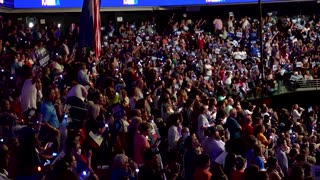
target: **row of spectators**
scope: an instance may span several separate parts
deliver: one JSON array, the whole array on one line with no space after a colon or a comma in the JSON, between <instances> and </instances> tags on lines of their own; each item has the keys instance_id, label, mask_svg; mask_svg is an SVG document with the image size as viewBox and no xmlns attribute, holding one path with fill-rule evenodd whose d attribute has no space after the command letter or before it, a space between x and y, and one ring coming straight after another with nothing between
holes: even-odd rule
<instances>
[{"instance_id":1,"label":"row of spectators","mask_svg":"<svg viewBox=\"0 0 320 180\"><path fill-rule=\"evenodd\" d=\"M62 34L58 26L54 24L46 29L42 29L38 26L27 28L22 24L14 25L9 19L1 23L1 54L2 100L0 123L1 149L0 178L7 179L110 179L114 180L125 179L229 179L233 180L274 179L295 179L299 180L319 178L320 157L318 143L318 118L319 110L317 106L302 108L295 104L290 110L283 109L275 110L263 104L253 105L245 100L249 97L258 97L283 91L281 85L304 76L307 81L318 77L319 42L318 31L320 23L317 17L278 18L270 14L263 22L263 54L259 50L259 24L257 20L246 17L240 19L231 14L226 23L218 17L212 22L212 30L205 32L203 26L211 26L211 22L205 20L177 19L173 14L165 31L159 32L155 19L141 23L140 27L128 23L117 29L110 23L104 40L102 56L98 57L88 48L77 47L78 29L75 24L71 24L69 33Z\"/></svg>"}]
</instances>

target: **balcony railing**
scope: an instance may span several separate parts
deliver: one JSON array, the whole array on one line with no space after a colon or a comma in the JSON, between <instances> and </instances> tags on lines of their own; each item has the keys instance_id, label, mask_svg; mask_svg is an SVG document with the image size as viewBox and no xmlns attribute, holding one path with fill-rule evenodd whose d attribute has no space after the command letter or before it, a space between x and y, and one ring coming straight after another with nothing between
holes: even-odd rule
<instances>
[{"instance_id":1,"label":"balcony railing","mask_svg":"<svg viewBox=\"0 0 320 180\"><path fill-rule=\"evenodd\" d=\"M316 79L312 80L303 80L291 81L281 82L280 87L277 81L274 88L268 90L264 90L263 93L258 94L255 96L250 95L245 98L249 100L256 99L267 97L270 97L280 95L291 93L300 92L315 91L320 90L320 79Z\"/></svg>"},{"instance_id":2,"label":"balcony railing","mask_svg":"<svg viewBox=\"0 0 320 180\"><path fill-rule=\"evenodd\" d=\"M296 86L295 91L311 91L320 90L320 79L316 79L312 80L300 80L296 81Z\"/></svg>"}]
</instances>

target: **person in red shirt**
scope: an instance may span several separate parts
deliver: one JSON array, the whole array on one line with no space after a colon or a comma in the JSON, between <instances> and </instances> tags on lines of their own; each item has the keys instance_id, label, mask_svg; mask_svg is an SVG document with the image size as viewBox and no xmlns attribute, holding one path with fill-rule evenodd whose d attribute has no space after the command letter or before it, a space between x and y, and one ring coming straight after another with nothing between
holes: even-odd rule
<instances>
[{"instance_id":1,"label":"person in red shirt","mask_svg":"<svg viewBox=\"0 0 320 180\"><path fill-rule=\"evenodd\" d=\"M242 132L242 134L244 137L248 137L249 135L253 135L252 119L252 112L248 111L250 110L245 110L244 113L245 120Z\"/></svg>"},{"instance_id":2,"label":"person in red shirt","mask_svg":"<svg viewBox=\"0 0 320 180\"><path fill-rule=\"evenodd\" d=\"M194 179L209 180L210 180L212 175L210 171L209 172L210 166L210 157L208 155L202 154L198 156L197 165L197 167L194 174Z\"/></svg>"},{"instance_id":3,"label":"person in red shirt","mask_svg":"<svg viewBox=\"0 0 320 180\"><path fill-rule=\"evenodd\" d=\"M246 163L246 160L240 156L238 158L237 156L235 162L236 166L236 170L234 171L233 172L231 176L231 179L234 180L241 180L245 178L243 178L244 176L245 167Z\"/></svg>"},{"instance_id":4,"label":"person in red shirt","mask_svg":"<svg viewBox=\"0 0 320 180\"><path fill-rule=\"evenodd\" d=\"M219 72L219 76L221 80L224 80L225 78L225 68L226 67L222 66Z\"/></svg>"},{"instance_id":5,"label":"person in red shirt","mask_svg":"<svg viewBox=\"0 0 320 180\"><path fill-rule=\"evenodd\" d=\"M200 36L198 39L198 48L200 49L204 49L204 41L202 37Z\"/></svg>"}]
</instances>

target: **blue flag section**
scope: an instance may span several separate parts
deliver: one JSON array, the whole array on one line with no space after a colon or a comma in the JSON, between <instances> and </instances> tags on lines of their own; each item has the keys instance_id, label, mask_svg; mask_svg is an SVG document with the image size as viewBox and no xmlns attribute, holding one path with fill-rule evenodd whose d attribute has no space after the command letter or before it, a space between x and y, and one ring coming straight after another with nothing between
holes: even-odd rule
<instances>
[{"instance_id":1,"label":"blue flag section","mask_svg":"<svg viewBox=\"0 0 320 180\"><path fill-rule=\"evenodd\" d=\"M83 3L82 9L80 26L79 43L79 47L93 47L93 42L94 38L93 34L94 30L93 23L93 4L94 0L84 0Z\"/></svg>"},{"instance_id":2,"label":"blue flag section","mask_svg":"<svg viewBox=\"0 0 320 180\"><path fill-rule=\"evenodd\" d=\"M101 25L100 12L100 0L84 0L82 10L80 26L79 47L88 47L92 48L98 57L100 55L101 45L100 29Z\"/></svg>"}]
</instances>

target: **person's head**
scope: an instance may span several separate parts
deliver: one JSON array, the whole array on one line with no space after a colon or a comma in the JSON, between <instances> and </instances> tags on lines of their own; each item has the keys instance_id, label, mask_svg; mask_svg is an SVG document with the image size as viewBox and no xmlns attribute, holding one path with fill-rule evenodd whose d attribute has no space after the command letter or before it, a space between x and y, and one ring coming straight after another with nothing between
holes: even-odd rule
<instances>
[{"instance_id":1,"label":"person's head","mask_svg":"<svg viewBox=\"0 0 320 180\"><path fill-rule=\"evenodd\" d=\"M227 104L233 106L234 105L234 101L230 96L227 101L229 103Z\"/></svg>"},{"instance_id":2,"label":"person's head","mask_svg":"<svg viewBox=\"0 0 320 180\"><path fill-rule=\"evenodd\" d=\"M168 121L170 121L170 124L174 126L179 126L179 124L181 121L181 115L177 113L173 114L168 117Z\"/></svg>"},{"instance_id":3,"label":"person's head","mask_svg":"<svg viewBox=\"0 0 320 180\"><path fill-rule=\"evenodd\" d=\"M259 171L258 176L257 180L258 179L261 180L269 180L269 179L268 175L266 171Z\"/></svg>"},{"instance_id":4,"label":"person's head","mask_svg":"<svg viewBox=\"0 0 320 180\"><path fill-rule=\"evenodd\" d=\"M121 92L122 97L127 97L128 95L126 90L124 89L122 89Z\"/></svg>"},{"instance_id":5,"label":"person's head","mask_svg":"<svg viewBox=\"0 0 320 180\"><path fill-rule=\"evenodd\" d=\"M276 158L272 157L270 157L269 159L268 157L267 163L268 167L273 170L274 169L276 169L278 165L278 162Z\"/></svg>"},{"instance_id":6,"label":"person's head","mask_svg":"<svg viewBox=\"0 0 320 180\"><path fill-rule=\"evenodd\" d=\"M150 123L146 122L144 122L140 124L138 128L138 130L140 133L141 134L147 136L150 132L152 129L152 125L151 127Z\"/></svg>"},{"instance_id":7,"label":"person's head","mask_svg":"<svg viewBox=\"0 0 320 180\"><path fill-rule=\"evenodd\" d=\"M213 127L209 127L207 131L208 136L213 138L217 140L220 140L221 138L219 131L217 127L217 126Z\"/></svg>"},{"instance_id":8,"label":"person's head","mask_svg":"<svg viewBox=\"0 0 320 180\"><path fill-rule=\"evenodd\" d=\"M142 119L139 117L133 117L131 120L130 128L137 129L138 129L138 128L142 122Z\"/></svg>"},{"instance_id":9,"label":"person's head","mask_svg":"<svg viewBox=\"0 0 320 180\"><path fill-rule=\"evenodd\" d=\"M263 124L257 124L255 127L255 131L257 134L260 133L264 133L265 132L265 128Z\"/></svg>"},{"instance_id":10,"label":"person's head","mask_svg":"<svg viewBox=\"0 0 320 180\"><path fill-rule=\"evenodd\" d=\"M44 99L51 102L54 102L56 97L56 93L54 89L52 88L47 88L49 89L44 89L43 94Z\"/></svg>"},{"instance_id":11,"label":"person's head","mask_svg":"<svg viewBox=\"0 0 320 180\"><path fill-rule=\"evenodd\" d=\"M131 112L131 116L134 117L141 117L141 110L139 109L135 109Z\"/></svg>"},{"instance_id":12,"label":"person's head","mask_svg":"<svg viewBox=\"0 0 320 180\"><path fill-rule=\"evenodd\" d=\"M245 169L246 161L247 160L240 156L237 156L235 162L236 171L237 170L241 170Z\"/></svg>"},{"instance_id":13,"label":"person's head","mask_svg":"<svg viewBox=\"0 0 320 180\"><path fill-rule=\"evenodd\" d=\"M86 64L85 63L81 63L81 67L80 65L81 70L86 70Z\"/></svg>"},{"instance_id":14,"label":"person's head","mask_svg":"<svg viewBox=\"0 0 320 180\"><path fill-rule=\"evenodd\" d=\"M282 151L286 151L288 146L287 145L287 141L283 138L279 138L277 141L277 147L281 149Z\"/></svg>"},{"instance_id":15,"label":"person's head","mask_svg":"<svg viewBox=\"0 0 320 180\"><path fill-rule=\"evenodd\" d=\"M1 111L6 112L6 111L10 111L11 107L9 100L3 100L3 105L2 103Z\"/></svg>"},{"instance_id":16,"label":"person's head","mask_svg":"<svg viewBox=\"0 0 320 180\"><path fill-rule=\"evenodd\" d=\"M307 161L307 156L302 154L298 154L295 158L295 165L299 166L303 166Z\"/></svg>"},{"instance_id":17,"label":"person's head","mask_svg":"<svg viewBox=\"0 0 320 180\"><path fill-rule=\"evenodd\" d=\"M208 111L208 107L206 106L201 106L200 109L200 113L202 114L206 114Z\"/></svg>"},{"instance_id":18,"label":"person's head","mask_svg":"<svg viewBox=\"0 0 320 180\"><path fill-rule=\"evenodd\" d=\"M49 76L50 74L50 68L46 67L48 68L44 68L43 75L45 76Z\"/></svg>"},{"instance_id":19,"label":"person's head","mask_svg":"<svg viewBox=\"0 0 320 180\"><path fill-rule=\"evenodd\" d=\"M249 135L248 139L247 140L249 147L252 148L257 144L258 144L258 141L256 137L252 135Z\"/></svg>"},{"instance_id":20,"label":"person's head","mask_svg":"<svg viewBox=\"0 0 320 180\"><path fill-rule=\"evenodd\" d=\"M113 164L113 168L116 169L123 169L128 170L129 164L129 158L124 154L118 154L114 157Z\"/></svg>"},{"instance_id":21,"label":"person's head","mask_svg":"<svg viewBox=\"0 0 320 180\"><path fill-rule=\"evenodd\" d=\"M57 88L53 88L55 93L55 100L59 100L61 97L59 89L56 87Z\"/></svg>"},{"instance_id":22,"label":"person's head","mask_svg":"<svg viewBox=\"0 0 320 180\"><path fill-rule=\"evenodd\" d=\"M305 177L303 168L299 166L293 166L291 172L291 177L290 177L291 179L300 180L304 180L304 176Z\"/></svg>"},{"instance_id":23,"label":"person's head","mask_svg":"<svg viewBox=\"0 0 320 180\"><path fill-rule=\"evenodd\" d=\"M229 113L229 116L232 117L237 117L237 111L234 107L234 109L231 109Z\"/></svg>"},{"instance_id":24,"label":"person's head","mask_svg":"<svg viewBox=\"0 0 320 180\"><path fill-rule=\"evenodd\" d=\"M198 156L197 162L197 166L202 169L206 169L210 168L210 158L209 156L205 154L202 154Z\"/></svg>"},{"instance_id":25,"label":"person's head","mask_svg":"<svg viewBox=\"0 0 320 180\"><path fill-rule=\"evenodd\" d=\"M259 167L255 165L249 165L245 170L244 176L246 180L254 180L258 179L259 173Z\"/></svg>"},{"instance_id":26,"label":"person's head","mask_svg":"<svg viewBox=\"0 0 320 180\"><path fill-rule=\"evenodd\" d=\"M182 137L184 141L187 137L191 136L190 135L190 131L189 128L185 127L181 130Z\"/></svg>"},{"instance_id":27,"label":"person's head","mask_svg":"<svg viewBox=\"0 0 320 180\"><path fill-rule=\"evenodd\" d=\"M36 89L40 91L42 90L42 82L39 78L36 82Z\"/></svg>"},{"instance_id":28,"label":"person's head","mask_svg":"<svg viewBox=\"0 0 320 180\"><path fill-rule=\"evenodd\" d=\"M253 149L254 151L254 155L257 156L261 156L262 154L262 146L257 144L258 145L255 145Z\"/></svg>"},{"instance_id":29,"label":"person's head","mask_svg":"<svg viewBox=\"0 0 320 180\"><path fill-rule=\"evenodd\" d=\"M19 138L18 136L18 141L20 145L20 147L25 148L31 148L35 147L35 146L37 143L37 139L35 135L35 133L33 129L29 127L23 127L20 131Z\"/></svg>"},{"instance_id":30,"label":"person's head","mask_svg":"<svg viewBox=\"0 0 320 180\"><path fill-rule=\"evenodd\" d=\"M115 89L111 87L108 87L106 90L106 95L109 99L113 99L116 93Z\"/></svg>"},{"instance_id":31,"label":"person's head","mask_svg":"<svg viewBox=\"0 0 320 180\"><path fill-rule=\"evenodd\" d=\"M289 153L289 158L293 159L299 154L299 150L294 148L292 148Z\"/></svg>"},{"instance_id":32,"label":"person's head","mask_svg":"<svg viewBox=\"0 0 320 180\"><path fill-rule=\"evenodd\" d=\"M63 160L66 166L66 168L72 170L77 167L77 163L76 159L74 155L69 154L67 155L63 158Z\"/></svg>"},{"instance_id":33,"label":"person's head","mask_svg":"<svg viewBox=\"0 0 320 180\"><path fill-rule=\"evenodd\" d=\"M197 147L195 147L197 142L195 141L197 141L196 136L195 138L193 133L192 135L188 136L185 141L184 144L184 148L187 150L193 150Z\"/></svg>"},{"instance_id":34,"label":"person's head","mask_svg":"<svg viewBox=\"0 0 320 180\"><path fill-rule=\"evenodd\" d=\"M299 108L298 104L294 104L292 107L292 109L298 109Z\"/></svg>"}]
</instances>

